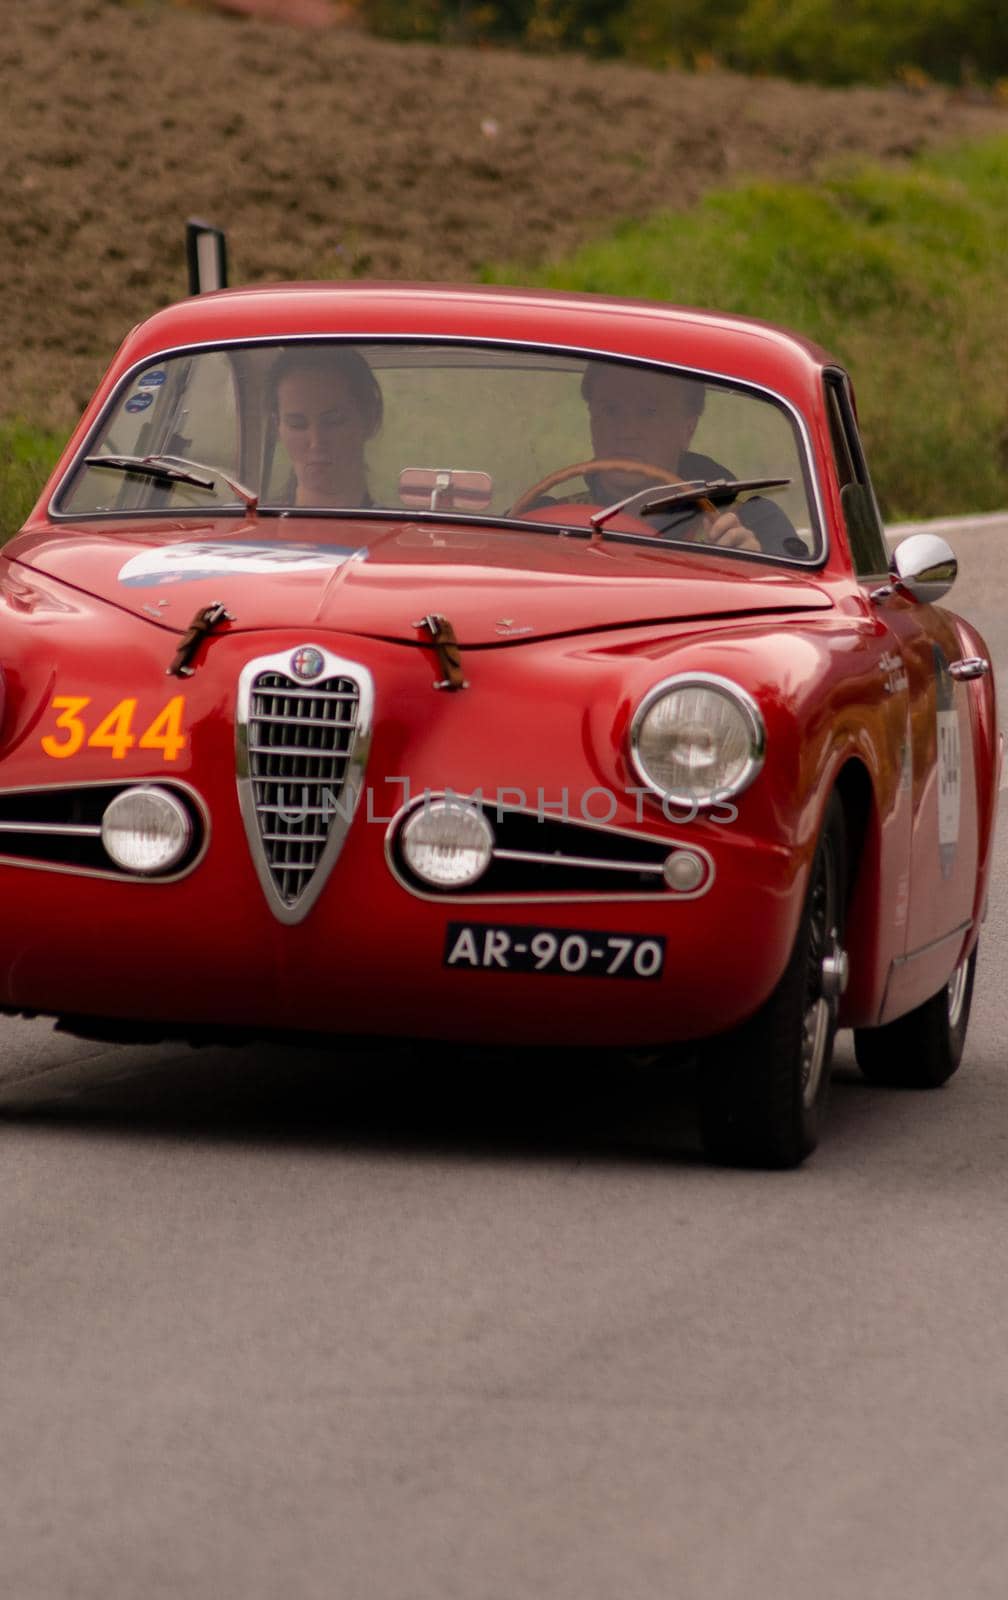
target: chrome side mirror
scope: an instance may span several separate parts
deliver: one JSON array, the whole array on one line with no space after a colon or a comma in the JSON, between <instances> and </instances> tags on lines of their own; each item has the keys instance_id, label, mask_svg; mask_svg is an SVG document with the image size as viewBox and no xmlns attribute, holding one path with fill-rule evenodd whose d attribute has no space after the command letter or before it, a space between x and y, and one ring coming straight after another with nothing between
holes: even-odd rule
<instances>
[{"instance_id":1,"label":"chrome side mirror","mask_svg":"<svg viewBox=\"0 0 1008 1600\"><path fill-rule=\"evenodd\" d=\"M879 599L895 594L900 594L919 602L936 603L946 595L956 578L958 567L957 560L951 548L943 539L933 534L922 533L909 536L898 545L891 555L889 566L891 583L873 592L872 599Z\"/></svg>"}]
</instances>

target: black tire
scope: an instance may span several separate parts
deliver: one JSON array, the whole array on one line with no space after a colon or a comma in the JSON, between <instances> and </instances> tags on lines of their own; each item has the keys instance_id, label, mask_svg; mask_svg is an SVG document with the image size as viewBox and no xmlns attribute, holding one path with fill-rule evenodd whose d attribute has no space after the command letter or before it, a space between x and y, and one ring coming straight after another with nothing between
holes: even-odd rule
<instances>
[{"instance_id":1,"label":"black tire","mask_svg":"<svg viewBox=\"0 0 1008 1600\"><path fill-rule=\"evenodd\" d=\"M702 1140L709 1159L733 1165L784 1168L797 1166L816 1146L827 1098L841 980L834 978L831 995L824 992L824 961L829 957L834 973L846 963L842 949L846 893L846 828L842 806L836 793L830 798L814 859L801 919L789 964L771 997L749 1021L704 1045L699 1058L699 1105Z\"/></svg>"},{"instance_id":2,"label":"black tire","mask_svg":"<svg viewBox=\"0 0 1008 1600\"><path fill-rule=\"evenodd\" d=\"M854 1030L856 1059L864 1077L873 1084L904 1088L933 1089L941 1086L957 1071L963 1056L971 1006L977 956L977 948L958 966L949 981L938 993L911 1012L882 1027Z\"/></svg>"}]
</instances>

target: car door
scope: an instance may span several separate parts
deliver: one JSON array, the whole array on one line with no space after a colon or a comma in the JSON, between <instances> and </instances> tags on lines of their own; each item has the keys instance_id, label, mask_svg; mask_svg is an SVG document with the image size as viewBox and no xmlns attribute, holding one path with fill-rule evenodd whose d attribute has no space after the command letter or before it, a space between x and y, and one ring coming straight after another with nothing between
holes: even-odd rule
<instances>
[{"instance_id":1,"label":"car door","mask_svg":"<svg viewBox=\"0 0 1008 1600\"><path fill-rule=\"evenodd\" d=\"M910 893L906 949L908 956L966 927L972 918L978 859L978 820L968 683L957 682L950 670L963 656L953 619L941 607L896 600L887 602L887 623L897 640L909 682L910 701L913 810Z\"/></svg>"},{"instance_id":2,"label":"car door","mask_svg":"<svg viewBox=\"0 0 1008 1600\"><path fill-rule=\"evenodd\" d=\"M973 910L978 853L978 822L969 683L957 680L950 669L964 656L954 618L942 608L892 594L875 602L875 615L889 638L878 665L886 695L905 696L907 723L900 788L909 796L908 881L899 887L897 910L905 919L904 955L909 956L941 941L970 922ZM883 587L888 555L845 375L831 372L826 379L833 447L850 547L858 576L873 588Z\"/></svg>"}]
</instances>

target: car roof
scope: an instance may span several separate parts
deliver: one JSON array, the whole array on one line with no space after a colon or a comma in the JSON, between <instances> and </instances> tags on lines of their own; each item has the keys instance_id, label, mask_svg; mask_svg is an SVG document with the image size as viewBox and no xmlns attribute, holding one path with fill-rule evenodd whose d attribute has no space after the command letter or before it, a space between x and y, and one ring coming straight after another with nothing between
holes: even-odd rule
<instances>
[{"instance_id":1,"label":"car roof","mask_svg":"<svg viewBox=\"0 0 1008 1600\"><path fill-rule=\"evenodd\" d=\"M279 284L225 290L192 297L158 312L133 331L120 352L120 367L173 348L225 341L340 336L357 339L407 338L500 341L587 351L680 365L773 388L801 405L818 393L823 367L840 365L825 351L800 335L756 319L646 301L578 293L496 286L364 282Z\"/></svg>"}]
</instances>

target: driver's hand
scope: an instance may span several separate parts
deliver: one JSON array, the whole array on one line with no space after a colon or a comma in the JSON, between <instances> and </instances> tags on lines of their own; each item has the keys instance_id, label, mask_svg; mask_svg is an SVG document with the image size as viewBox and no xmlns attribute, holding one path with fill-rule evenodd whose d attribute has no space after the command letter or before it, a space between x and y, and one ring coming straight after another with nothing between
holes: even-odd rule
<instances>
[{"instance_id":1,"label":"driver's hand","mask_svg":"<svg viewBox=\"0 0 1008 1600\"><path fill-rule=\"evenodd\" d=\"M741 523L735 511L730 510L712 517L708 515L705 519L704 543L718 545L743 550L760 552L761 547L755 535Z\"/></svg>"}]
</instances>

